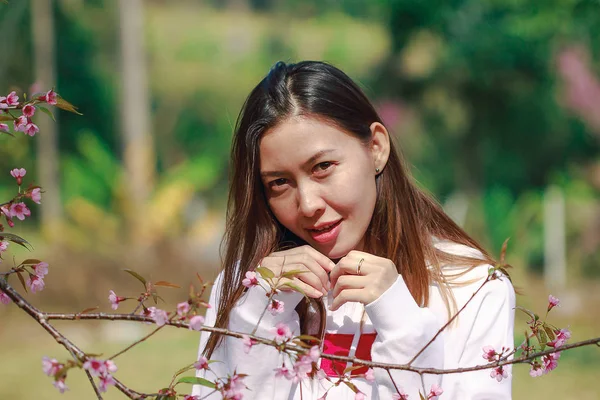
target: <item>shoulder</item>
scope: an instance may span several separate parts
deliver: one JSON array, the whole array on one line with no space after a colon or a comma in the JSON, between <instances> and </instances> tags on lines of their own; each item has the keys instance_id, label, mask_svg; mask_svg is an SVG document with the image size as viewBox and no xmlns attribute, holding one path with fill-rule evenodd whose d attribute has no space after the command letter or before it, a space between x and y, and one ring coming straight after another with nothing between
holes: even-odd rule
<instances>
[{"instance_id":1,"label":"shoulder","mask_svg":"<svg viewBox=\"0 0 600 400\"><path fill-rule=\"evenodd\" d=\"M495 271L495 276L490 276L490 270L493 268L478 249L448 241L439 241L434 244L438 249L449 254L460 256L464 256L482 260L481 264L471 267L447 265L442 268L441 272L448 288L451 292L456 301L456 306L460 308L472 297L471 303L480 304L485 302L488 307L514 307L515 301L515 292L511 281L509 277L499 271Z\"/></svg>"}]
</instances>

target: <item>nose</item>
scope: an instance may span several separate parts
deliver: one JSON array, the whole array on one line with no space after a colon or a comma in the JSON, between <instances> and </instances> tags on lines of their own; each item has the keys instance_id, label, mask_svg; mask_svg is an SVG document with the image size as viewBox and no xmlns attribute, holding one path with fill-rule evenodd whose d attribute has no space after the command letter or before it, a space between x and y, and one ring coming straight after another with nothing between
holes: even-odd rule
<instances>
[{"instance_id":1,"label":"nose","mask_svg":"<svg viewBox=\"0 0 600 400\"><path fill-rule=\"evenodd\" d=\"M325 202L316 183L310 182L298 186L298 205L300 213L309 218L314 216L325 208Z\"/></svg>"}]
</instances>

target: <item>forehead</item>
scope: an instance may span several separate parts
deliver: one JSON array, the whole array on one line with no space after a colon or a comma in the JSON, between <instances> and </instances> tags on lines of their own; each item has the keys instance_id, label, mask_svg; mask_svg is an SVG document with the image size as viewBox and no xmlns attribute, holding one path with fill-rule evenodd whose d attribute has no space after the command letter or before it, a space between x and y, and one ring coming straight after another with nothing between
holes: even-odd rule
<instances>
[{"instance_id":1,"label":"forehead","mask_svg":"<svg viewBox=\"0 0 600 400\"><path fill-rule=\"evenodd\" d=\"M279 124L265 133L261 139L259 147L260 151L261 170L279 168L293 164L303 163L320 151L327 150L351 151L360 149L362 143L355 137L332 124L314 118L300 117L293 117Z\"/></svg>"}]
</instances>

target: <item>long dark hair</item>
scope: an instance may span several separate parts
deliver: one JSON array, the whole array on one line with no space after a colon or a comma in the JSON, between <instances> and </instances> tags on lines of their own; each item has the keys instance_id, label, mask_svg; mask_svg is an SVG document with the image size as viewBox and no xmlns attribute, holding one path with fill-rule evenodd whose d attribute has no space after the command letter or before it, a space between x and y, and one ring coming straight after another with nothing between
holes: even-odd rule
<instances>
[{"instance_id":1,"label":"long dark hair","mask_svg":"<svg viewBox=\"0 0 600 400\"><path fill-rule=\"evenodd\" d=\"M266 255L285 246L300 244L297 239L279 223L269 209L260 175L259 143L263 134L288 118L300 115L319 118L335 125L366 143L371 139L371 123L382 121L374 107L360 88L342 71L324 62L305 61L294 64L279 62L272 67L268 74L250 93L238 117L231 152L231 176L224 244L224 268L215 327L228 327L229 313L244 292L241 282L246 272L254 269ZM444 213L438 204L414 184L397 149L392 144L387 165L376 178L377 198L374 212L365 236L365 251L392 260L402 275L415 301L421 305L428 305L431 280L442 282L441 265L451 262L467 265L481 264L481 260L442 253L433 246L432 238L444 239L478 249L482 252L484 261L492 262L488 254ZM221 339L218 335L211 335L205 350L205 355L210 356ZM302 327L304 316L310 305L307 301L298 309Z\"/></svg>"}]
</instances>

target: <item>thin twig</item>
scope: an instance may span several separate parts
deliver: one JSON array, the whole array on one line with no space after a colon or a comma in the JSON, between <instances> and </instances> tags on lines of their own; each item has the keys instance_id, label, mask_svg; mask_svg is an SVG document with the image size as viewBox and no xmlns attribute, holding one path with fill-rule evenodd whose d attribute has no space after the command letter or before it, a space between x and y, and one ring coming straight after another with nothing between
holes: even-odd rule
<instances>
[{"instance_id":1,"label":"thin twig","mask_svg":"<svg viewBox=\"0 0 600 400\"><path fill-rule=\"evenodd\" d=\"M136 341L131 344L122 350L118 352L112 356L107 358L111 360L115 358L129 350L139 344L143 342L160 330L166 325L161 325L147 335Z\"/></svg>"},{"instance_id":2,"label":"thin twig","mask_svg":"<svg viewBox=\"0 0 600 400\"><path fill-rule=\"evenodd\" d=\"M476 291L472 295L466 303L446 322L430 340L407 364L410 366L435 340L459 315L474 298L484 286L486 284L491 280L491 275L487 275L486 279Z\"/></svg>"},{"instance_id":3,"label":"thin twig","mask_svg":"<svg viewBox=\"0 0 600 400\"><path fill-rule=\"evenodd\" d=\"M88 370L85 370L85 372L91 384L98 399L98 400L102 400L102 396L99 391L93 379L93 378Z\"/></svg>"}]
</instances>

